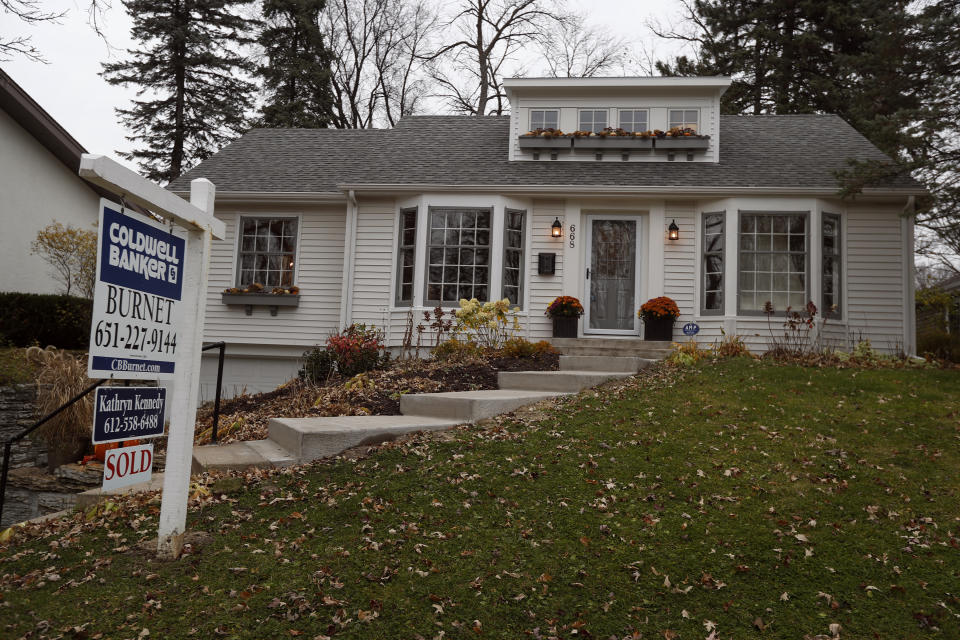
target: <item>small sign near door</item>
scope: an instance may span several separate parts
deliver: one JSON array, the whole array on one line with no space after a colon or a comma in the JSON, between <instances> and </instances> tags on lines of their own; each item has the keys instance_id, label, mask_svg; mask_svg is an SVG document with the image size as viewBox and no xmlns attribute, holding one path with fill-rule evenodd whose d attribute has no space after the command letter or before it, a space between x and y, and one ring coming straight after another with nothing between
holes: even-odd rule
<instances>
[{"instance_id":1,"label":"small sign near door","mask_svg":"<svg viewBox=\"0 0 960 640\"><path fill-rule=\"evenodd\" d=\"M700 329L699 325L693 322L689 322L684 325L682 330L685 336L693 336L698 334Z\"/></svg>"}]
</instances>

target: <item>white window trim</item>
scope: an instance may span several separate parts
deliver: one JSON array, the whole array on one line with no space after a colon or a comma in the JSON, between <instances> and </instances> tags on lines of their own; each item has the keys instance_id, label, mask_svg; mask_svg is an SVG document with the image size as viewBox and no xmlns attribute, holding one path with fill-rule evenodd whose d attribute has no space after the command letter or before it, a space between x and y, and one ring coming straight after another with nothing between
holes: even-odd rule
<instances>
[{"instance_id":1,"label":"white window trim","mask_svg":"<svg viewBox=\"0 0 960 640\"><path fill-rule=\"evenodd\" d=\"M293 285L302 288L300 284L301 253L303 226L303 214L299 212L293 213L265 212L251 212L243 213L237 212L234 228L234 248L230 287L239 287L238 280L240 271L242 223L244 218L288 218L297 220L297 228L295 254L295 262L293 278Z\"/></svg>"}]
</instances>

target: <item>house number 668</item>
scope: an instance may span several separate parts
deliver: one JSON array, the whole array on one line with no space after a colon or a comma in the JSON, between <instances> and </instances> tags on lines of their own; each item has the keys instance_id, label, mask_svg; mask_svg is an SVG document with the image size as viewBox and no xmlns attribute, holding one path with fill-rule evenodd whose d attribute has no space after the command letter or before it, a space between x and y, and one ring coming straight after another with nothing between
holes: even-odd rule
<instances>
[{"instance_id":1,"label":"house number 668","mask_svg":"<svg viewBox=\"0 0 960 640\"><path fill-rule=\"evenodd\" d=\"M576 225L571 224L569 228L569 248L575 248L576 230Z\"/></svg>"}]
</instances>

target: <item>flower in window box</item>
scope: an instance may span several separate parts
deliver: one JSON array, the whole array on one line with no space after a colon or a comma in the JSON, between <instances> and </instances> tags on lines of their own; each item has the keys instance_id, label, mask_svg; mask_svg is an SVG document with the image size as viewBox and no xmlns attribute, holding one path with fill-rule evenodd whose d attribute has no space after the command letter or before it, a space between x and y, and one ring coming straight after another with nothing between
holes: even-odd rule
<instances>
[{"instance_id":1,"label":"flower in window box","mask_svg":"<svg viewBox=\"0 0 960 640\"><path fill-rule=\"evenodd\" d=\"M562 137L566 135L562 130L553 128L538 128L528 132L525 134L526 136L550 138L557 137Z\"/></svg>"},{"instance_id":2,"label":"flower in window box","mask_svg":"<svg viewBox=\"0 0 960 640\"><path fill-rule=\"evenodd\" d=\"M244 292L249 293L258 293L263 291L264 286L258 282L254 282L247 286Z\"/></svg>"}]
</instances>

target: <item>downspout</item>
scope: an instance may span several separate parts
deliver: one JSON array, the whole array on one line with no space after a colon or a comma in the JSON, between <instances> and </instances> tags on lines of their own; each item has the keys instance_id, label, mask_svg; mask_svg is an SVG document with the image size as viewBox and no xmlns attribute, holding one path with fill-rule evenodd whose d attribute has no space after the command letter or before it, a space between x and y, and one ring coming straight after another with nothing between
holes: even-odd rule
<instances>
[{"instance_id":1,"label":"downspout","mask_svg":"<svg viewBox=\"0 0 960 640\"><path fill-rule=\"evenodd\" d=\"M904 351L907 355L916 357L916 316L915 293L915 265L914 242L915 196L908 196L904 211L904 290L905 295L904 306Z\"/></svg>"},{"instance_id":2,"label":"downspout","mask_svg":"<svg viewBox=\"0 0 960 640\"><path fill-rule=\"evenodd\" d=\"M347 208L345 226L342 283L340 306L340 326L343 330L352 323L352 307L356 241L357 221L357 202L354 190L348 190L347 195Z\"/></svg>"}]
</instances>

